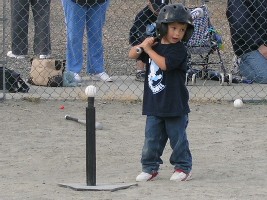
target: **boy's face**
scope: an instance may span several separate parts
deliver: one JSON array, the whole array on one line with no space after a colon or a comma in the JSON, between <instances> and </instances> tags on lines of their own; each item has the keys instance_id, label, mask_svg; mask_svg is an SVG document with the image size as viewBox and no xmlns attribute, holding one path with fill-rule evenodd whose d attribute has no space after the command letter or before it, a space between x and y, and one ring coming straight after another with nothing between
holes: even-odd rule
<instances>
[{"instance_id":1,"label":"boy's face","mask_svg":"<svg viewBox=\"0 0 267 200\"><path fill-rule=\"evenodd\" d=\"M162 38L165 45L166 44L173 44L181 41L183 38L186 32L187 26L187 24L177 22L173 22L168 24L168 30L166 35Z\"/></svg>"}]
</instances>

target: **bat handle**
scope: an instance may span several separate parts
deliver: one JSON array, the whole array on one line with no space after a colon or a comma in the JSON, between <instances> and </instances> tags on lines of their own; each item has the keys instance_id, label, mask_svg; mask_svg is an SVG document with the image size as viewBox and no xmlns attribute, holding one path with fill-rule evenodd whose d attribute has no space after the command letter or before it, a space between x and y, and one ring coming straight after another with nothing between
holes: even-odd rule
<instances>
[{"instance_id":1,"label":"bat handle","mask_svg":"<svg viewBox=\"0 0 267 200\"><path fill-rule=\"evenodd\" d=\"M66 115L65 118L66 120L70 120L78 122L78 119L76 118L74 118L68 115Z\"/></svg>"},{"instance_id":2,"label":"bat handle","mask_svg":"<svg viewBox=\"0 0 267 200\"><path fill-rule=\"evenodd\" d=\"M144 49L141 47L136 47L136 52L137 54L141 54L142 53Z\"/></svg>"}]
</instances>

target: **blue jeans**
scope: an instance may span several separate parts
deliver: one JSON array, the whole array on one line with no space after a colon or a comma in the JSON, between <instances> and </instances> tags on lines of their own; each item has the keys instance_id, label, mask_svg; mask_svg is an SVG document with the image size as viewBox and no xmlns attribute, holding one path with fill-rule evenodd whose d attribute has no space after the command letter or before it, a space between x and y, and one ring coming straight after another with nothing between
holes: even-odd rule
<instances>
[{"instance_id":1,"label":"blue jeans","mask_svg":"<svg viewBox=\"0 0 267 200\"><path fill-rule=\"evenodd\" d=\"M152 173L158 171L160 164L163 164L161 157L164 149L166 145L168 138L170 141L170 145L172 149L172 153L169 160L174 167L174 169L179 169L187 173L191 172L192 166L192 158L187 137L186 130L188 123L188 115L185 115L181 117L173 117L167 118L152 116L147 116L146 122L145 135L145 140L142 152L142 156L141 160L142 166L142 171L148 173Z\"/></svg>"},{"instance_id":2,"label":"blue jeans","mask_svg":"<svg viewBox=\"0 0 267 200\"><path fill-rule=\"evenodd\" d=\"M62 0L64 10L65 18L67 29L67 50L66 54L67 66L66 65L67 70L73 72L78 73L82 70L83 62L83 42L84 30L86 30L87 36L87 73L96 74L104 72L104 61L103 50L102 31L105 21L106 12L109 6L109 0L102 4L96 4L90 7L88 6L83 7L75 3L70 0Z\"/></svg>"},{"instance_id":3,"label":"blue jeans","mask_svg":"<svg viewBox=\"0 0 267 200\"><path fill-rule=\"evenodd\" d=\"M257 50L250 52L245 54L241 56L240 66L240 71L241 75L245 77L250 80L252 80L257 83L267 84L267 59Z\"/></svg>"}]
</instances>

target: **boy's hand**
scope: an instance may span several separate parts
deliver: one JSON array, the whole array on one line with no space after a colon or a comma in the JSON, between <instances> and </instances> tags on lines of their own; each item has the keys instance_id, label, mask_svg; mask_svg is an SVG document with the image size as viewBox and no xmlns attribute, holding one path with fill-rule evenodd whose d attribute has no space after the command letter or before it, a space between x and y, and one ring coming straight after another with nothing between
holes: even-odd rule
<instances>
[{"instance_id":1,"label":"boy's hand","mask_svg":"<svg viewBox=\"0 0 267 200\"><path fill-rule=\"evenodd\" d=\"M155 42L155 38L153 37L149 37L145 39L140 45L140 47L142 47L146 53L152 49L152 46L156 44Z\"/></svg>"}]
</instances>

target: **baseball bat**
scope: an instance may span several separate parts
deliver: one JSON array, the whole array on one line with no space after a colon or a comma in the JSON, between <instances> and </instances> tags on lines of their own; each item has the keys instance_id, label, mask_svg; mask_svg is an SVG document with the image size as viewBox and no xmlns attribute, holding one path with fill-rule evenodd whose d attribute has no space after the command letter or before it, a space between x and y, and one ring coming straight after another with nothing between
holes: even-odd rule
<instances>
[{"instance_id":1,"label":"baseball bat","mask_svg":"<svg viewBox=\"0 0 267 200\"><path fill-rule=\"evenodd\" d=\"M70 115L66 115L65 118L67 120L73 121L78 123L86 125L86 120L79 119L71 116ZM102 124L100 122L96 122L95 127L97 130L102 130L103 128Z\"/></svg>"},{"instance_id":2,"label":"baseball bat","mask_svg":"<svg viewBox=\"0 0 267 200\"><path fill-rule=\"evenodd\" d=\"M82 120L71 116L70 115L66 115L65 118L67 120L74 121L82 124L86 124L86 120Z\"/></svg>"},{"instance_id":3,"label":"baseball bat","mask_svg":"<svg viewBox=\"0 0 267 200\"><path fill-rule=\"evenodd\" d=\"M194 20L196 19L204 16L204 13L203 9L198 7L199 8L196 8L191 11L192 19ZM143 52L143 48L141 47L136 47L136 52L137 54L141 54Z\"/></svg>"}]
</instances>

